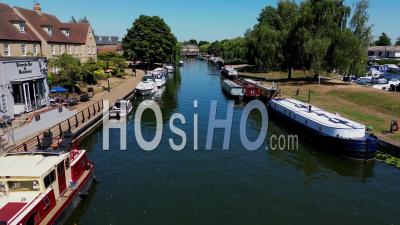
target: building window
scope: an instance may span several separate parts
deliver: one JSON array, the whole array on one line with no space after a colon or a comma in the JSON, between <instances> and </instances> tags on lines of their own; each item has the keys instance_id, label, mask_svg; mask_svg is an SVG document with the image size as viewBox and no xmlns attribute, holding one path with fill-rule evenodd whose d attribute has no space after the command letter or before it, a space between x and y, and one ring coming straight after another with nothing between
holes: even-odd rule
<instances>
[{"instance_id":1,"label":"building window","mask_svg":"<svg viewBox=\"0 0 400 225\"><path fill-rule=\"evenodd\" d=\"M22 56L26 56L27 54L26 45L25 44L21 44L21 52Z\"/></svg>"},{"instance_id":2,"label":"building window","mask_svg":"<svg viewBox=\"0 0 400 225\"><path fill-rule=\"evenodd\" d=\"M95 54L96 52L94 45L92 48L92 54Z\"/></svg>"},{"instance_id":3,"label":"building window","mask_svg":"<svg viewBox=\"0 0 400 225\"><path fill-rule=\"evenodd\" d=\"M60 55L63 54L63 46L60 45L59 48L59 53Z\"/></svg>"},{"instance_id":4,"label":"building window","mask_svg":"<svg viewBox=\"0 0 400 225\"><path fill-rule=\"evenodd\" d=\"M87 52L90 56L91 53L91 49L90 46L87 46Z\"/></svg>"},{"instance_id":5,"label":"building window","mask_svg":"<svg viewBox=\"0 0 400 225\"><path fill-rule=\"evenodd\" d=\"M35 43L33 46L33 55L36 56L38 55L38 47Z\"/></svg>"},{"instance_id":6,"label":"building window","mask_svg":"<svg viewBox=\"0 0 400 225\"><path fill-rule=\"evenodd\" d=\"M112 37L110 36L108 38L110 43L112 41Z\"/></svg>"},{"instance_id":7,"label":"building window","mask_svg":"<svg viewBox=\"0 0 400 225\"><path fill-rule=\"evenodd\" d=\"M75 54L78 55L78 46L75 46Z\"/></svg>"},{"instance_id":8,"label":"building window","mask_svg":"<svg viewBox=\"0 0 400 225\"><path fill-rule=\"evenodd\" d=\"M100 35L98 38L99 42L102 42L102 37Z\"/></svg>"},{"instance_id":9,"label":"building window","mask_svg":"<svg viewBox=\"0 0 400 225\"><path fill-rule=\"evenodd\" d=\"M50 36L52 36L53 32L52 31L52 27L50 26L44 26L43 28L46 33Z\"/></svg>"},{"instance_id":10,"label":"building window","mask_svg":"<svg viewBox=\"0 0 400 225\"><path fill-rule=\"evenodd\" d=\"M62 33L67 37L70 37L70 30L68 29L61 29Z\"/></svg>"},{"instance_id":11,"label":"building window","mask_svg":"<svg viewBox=\"0 0 400 225\"><path fill-rule=\"evenodd\" d=\"M4 44L3 48L4 46L4 56L11 56L10 45L11 44Z\"/></svg>"},{"instance_id":12,"label":"building window","mask_svg":"<svg viewBox=\"0 0 400 225\"><path fill-rule=\"evenodd\" d=\"M50 53L53 55L55 55L55 50L54 45L50 45Z\"/></svg>"},{"instance_id":13,"label":"building window","mask_svg":"<svg viewBox=\"0 0 400 225\"><path fill-rule=\"evenodd\" d=\"M71 54L72 54L72 46L69 46L68 53Z\"/></svg>"},{"instance_id":14,"label":"building window","mask_svg":"<svg viewBox=\"0 0 400 225\"><path fill-rule=\"evenodd\" d=\"M89 32L89 37L92 38L93 36L92 32Z\"/></svg>"}]
</instances>

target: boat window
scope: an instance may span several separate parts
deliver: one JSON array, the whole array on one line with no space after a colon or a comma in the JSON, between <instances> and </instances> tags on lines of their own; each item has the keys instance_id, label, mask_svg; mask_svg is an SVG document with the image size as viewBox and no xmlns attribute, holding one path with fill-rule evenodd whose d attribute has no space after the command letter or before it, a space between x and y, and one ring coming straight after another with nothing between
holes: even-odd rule
<instances>
[{"instance_id":1,"label":"boat window","mask_svg":"<svg viewBox=\"0 0 400 225\"><path fill-rule=\"evenodd\" d=\"M120 108L121 107L121 103L119 102L117 102L113 105L117 108Z\"/></svg>"},{"instance_id":2,"label":"boat window","mask_svg":"<svg viewBox=\"0 0 400 225\"><path fill-rule=\"evenodd\" d=\"M70 165L70 160L68 157L65 161L65 165L66 169L69 169Z\"/></svg>"},{"instance_id":3,"label":"boat window","mask_svg":"<svg viewBox=\"0 0 400 225\"><path fill-rule=\"evenodd\" d=\"M28 181L9 181L7 182L9 189L10 192L15 192L32 191L36 191L40 189L38 181L34 180L30 180Z\"/></svg>"},{"instance_id":4,"label":"boat window","mask_svg":"<svg viewBox=\"0 0 400 225\"><path fill-rule=\"evenodd\" d=\"M53 184L56 178L55 175L55 170L51 171L44 179L44 183L46 189L47 188L52 184Z\"/></svg>"},{"instance_id":5,"label":"boat window","mask_svg":"<svg viewBox=\"0 0 400 225\"><path fill-rule=\"evenodd\" d=\"M35 211L28 219L25 224L28 225L34 225L39 224L40 220L41 220L40 215L38 211Z\"/></svg>"}]
</instances>

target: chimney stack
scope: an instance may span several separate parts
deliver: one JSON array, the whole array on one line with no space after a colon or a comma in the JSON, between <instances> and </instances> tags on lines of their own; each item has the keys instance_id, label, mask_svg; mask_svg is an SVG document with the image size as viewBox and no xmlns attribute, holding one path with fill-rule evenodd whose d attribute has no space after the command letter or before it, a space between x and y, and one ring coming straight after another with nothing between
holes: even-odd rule
<instances>
[{"instance_id":1,"label":"chimney stack","mask_svg":"<svg viewBox=\"0 0 400 225\"><path fill-rule=\"evenodd\" d=\"M39 3L37 2L35 2L33 9L34 11L40 14L41 14L41 7Z\"/></svg>"}]
</instances>

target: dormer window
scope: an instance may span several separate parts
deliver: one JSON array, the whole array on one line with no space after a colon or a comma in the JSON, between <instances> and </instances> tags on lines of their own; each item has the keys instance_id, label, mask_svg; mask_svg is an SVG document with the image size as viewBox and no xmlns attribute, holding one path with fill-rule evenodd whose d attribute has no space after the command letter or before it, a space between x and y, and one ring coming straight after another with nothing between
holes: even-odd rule
<instances>
[{"instance_id":1,"label":"dormer window","mask_svg":"<svg viewBox=\"0 0 400 225\"><path fill-rule=\"evenodd\" d=\"M19 32L24 33L25 33L26 29L25 31L25 22L23 21L13 21L12 23L16 28L16 30L17 28Z\"/></svg>"},{"instance_id":2,"label":"dormer window","mask_svg":"<svg viewBox=\"0 0 400 225\"><path fill-rule=\"evenodd\" d=\"M50 36L52 36L53 32L52 31L52 26L43 26L43 30Z\"/></svg>"},{"instance_id":3,"label":"dormer window","mask_svg":"<svg viewBox=\"0 0 400 225\"><path fill-rule=\"evenodd\" d=\"M61 29L62 33L67 37L70 37L70 29Z\"/></svg>"}]
</instances>

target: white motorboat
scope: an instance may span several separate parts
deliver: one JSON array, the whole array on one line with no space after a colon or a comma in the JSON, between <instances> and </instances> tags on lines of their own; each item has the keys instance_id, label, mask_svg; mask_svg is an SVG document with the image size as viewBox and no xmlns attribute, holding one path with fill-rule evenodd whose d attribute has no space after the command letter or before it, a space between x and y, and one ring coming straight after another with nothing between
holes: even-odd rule
<instances>
[{"instance_id":1,"label":"white motorboat","mask_svg":"<svg viewBox=\"0 0 400 225\"><path fill-rule=\"evenodd\" d=\"M157 68L152 72L153 78L154 76L155 82L157 87L161 87L165 85L166 83L167 77L166 79L167 73L167 69L161 68Z\"/></svg>"},{"instance_id":2,"label":"white motorboat","mask_svg":"<svg viewBox=\"0 0 400 225\"><path fill-rule=\"evenodd\" d=\"M167 65L165 68L167 69L168 73L173 73L174 71L174 67L171 65Z\"/></svg>"},{"instance_id":3,"label":"white motorboat","mask_svg":"<svg viewBox=\"0 0 400 225\"><path fill-rule=\"evenodd\" d=\"M150 95L156 92L158 88L157 87L154 77L151 75L145 75L142 80L137 86L135 90L137 95L142 95L142 96L146 95Z\"/></svg>"},{"instance_id":4,"label":"white motorboat","mask_svg":"<svg viewBox=\"0 0 400 225\"><path fill-rule=\"evenodd\" d=\"M112 118L116 118L125 117L132 111L133 107L131 101L127 100L117 100L113 105L109 112L109 117Z\"/></svg>"}]
</instances>

